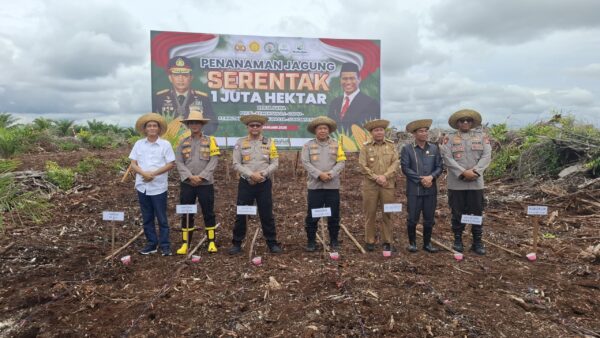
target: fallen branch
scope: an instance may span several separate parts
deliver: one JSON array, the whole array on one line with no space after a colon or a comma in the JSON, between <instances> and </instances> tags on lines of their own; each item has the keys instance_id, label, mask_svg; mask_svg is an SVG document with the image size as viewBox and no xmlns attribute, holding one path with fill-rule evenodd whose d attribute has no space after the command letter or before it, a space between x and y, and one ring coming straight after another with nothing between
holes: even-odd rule
<instances>
[{"instance_id":1,"label":"fallen branch","mask_svg":"<svg viewBox=\"0 0 600 338\"><path fill-rule=\"evenodd\" d=\"M189 259L199 248L207 239L207 235L205 235L197 245L188 253L187 258ZM216 229L220 226L220 223L218 223L215 227L215 231L216 233Z\"/></svg>"},{"instance_id":2,"label":"fallen branch","mask_svg":"<svg viewBox=\"0 0 600 338\"><path fill-rule=\"evenodd\" d=\"M324 251L328 251L329 250L328 246L318 233L317 232L316 237L322 244L323 245Z\"/></svg>"},{"instance_id":3,"label":"fallen branch","mask_svg":"<svg viewBox=\"0 0 600 338\"><path fill-rule=\"evenodd\" d=\"M453 254L459 254L459 252L453 249L438 241L432 238L431 241L439 246L452 253ZM419 236L423 237L423 233L417 230L416 232Z\"/></svg>"},{"instance_id":4,"label":"fallen branch","mask_svg":"<svg viewBox=\"0 0 600 338\"><path fill-rule=\"evenodd\" d=\"M143 234L144 230L142 228L137 234L124 245L112 253L108 256L103 259L107 261L111 259L134 242L135 240Z\"/></svg>"},{"instance_id":5,"label":"fallen branch","mask_svg":"<svg viewBox=\"0 0 600 338\"><path fill-rule=\"evenodd\" d=\"M9 244L5 247L1 249L0 250L0 255L4 254L6 252L13 247L15 243L13 242Z\"/></svg>"},{"instance_id":6,"label":"fallen branch","mask_svg":"<svg viewBox=\"0 0 600 338\"><path fill-rule=\"evenodd\" d=\"M489 241L485 239L482 239L484 242L497 248L514 255L518 257L522 257L522 255L516 252L501 246Z\"/></svg>"},{"instance_id":7,"label":"fallen branch","mask_svg":"<svg viewBox=\"0 0 600 338\"><path fill-rule=\"evenodd\" d=\"M361 253L365 254L366 252L365 250L359 243L355 238L349 231L344 224L340 224L340 226L346 234L357 247L361 252Z\"/></svg>"},{"instance_id":8,"label":"fallen branch","mask_svg":"<svg viewBox=\"0 0 600 338\"><path fill-rule=\"evenodd\" d=\"M122 183L126 181L131 171L131 165L129 165L123 176L121 180Z\"/></svg>"}]
</instances>

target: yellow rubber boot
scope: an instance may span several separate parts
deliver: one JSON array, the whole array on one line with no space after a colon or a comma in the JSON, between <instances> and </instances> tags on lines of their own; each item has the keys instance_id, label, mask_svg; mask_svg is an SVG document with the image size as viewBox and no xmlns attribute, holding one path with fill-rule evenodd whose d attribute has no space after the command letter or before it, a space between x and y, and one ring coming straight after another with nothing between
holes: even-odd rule
<instances>
[{"instance_id":1,"label":"yellow rubber boot","mask_svg":"<svg viewBox=\"0 0 600 338\"><path fill-rule=\"evenodd\" d=\"M182 236L183 242L182 246L178 249L176 253L179 255L183 255L187 254L188 249L189 237L189 230L185 229L182 229Z\"/></svg>"},{"instance_id":2,"label":"yellow rubber boot","mask_svg":"<svg viewBox=\"0 0 600 338\"><path fill-rule=\"evenodd\" d=\"M208 252L210 253L214 253L218 252L217 247L214 241L215 239L215 227L208 227L210 228L205 228L207 233L208 245Z\"/></svg>"}]
</instances>

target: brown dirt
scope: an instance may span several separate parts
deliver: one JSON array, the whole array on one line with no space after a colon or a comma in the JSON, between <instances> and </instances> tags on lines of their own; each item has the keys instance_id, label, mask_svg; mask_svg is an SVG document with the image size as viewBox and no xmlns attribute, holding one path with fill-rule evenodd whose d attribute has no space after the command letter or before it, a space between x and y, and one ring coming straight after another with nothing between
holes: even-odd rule
<instances>
[{"instance_id":1,"label":"brown dirt","mask_svg":"<svg viewBox=\"0 0 600 338\"><path fill-rule=\"evenodd\" d=\"M226 158L221 160L216 177L216 220L223 225L217 231L218 254L209 255L201 248L202 262L194 264L181 257L141 256L136 251L145 244L142 237L110 263L102 259L110 253L110 224L101 221L102 210L125 211L126 222L117 225L117 246L123 244L139 231L139 209L132 181L120 183L121 175L112 169L112 162L128 153L126 148L116 150L29 154L22 157L21 170L42 170L46 159L72 166L86 156L95 155L105 163L92 174L78 178L78 183L92 187L69 194L55 194L51 201L54 205L52 220L42 225L8 223L0 244L0 249L14 242L14 246L0 257L0 336L13 337L182 337L272 337L436 336L501 337L591 336L600 334L600 271L598 263L577 256L583 248L598 243L599 227L594 216L573 210L560 210L560 217L549 224L542 222L541 233L553 233L556 239L541 239L537 262L533 263L487 245L488 254L482 257L466 252L464 261L457 263L449 252L408 254L404 249L406 242L404 214L394 216L397 253L387 260L379 251L362 255L343 232L341 258L337 263L320 253L304 253L305 178L300 168L294 176L295 152L283 154L274 187L274 208L279 238L285 251L280 255L268 254L263 240L257 240L257 255L263 256L263 266L253 266L248 259L249 242L259 220L250 220L243 256L231 257L227 255L234 217L237 183L231 168L231 180L225 182ZM536 200L510 201L510 189L493 183L487 190L489 204L486 213L485 238L523 254L531 250L531 219L523 215L523 206ZM342 190L342 221L359 241L363 242L360 184L356 157L351 156L345 170ZM449 214L445 193L442 188L434 237L450 246ZM169 219L172 230L180 224L174 210L178 200L178 183L173 174L169 194ZM127 254L132 255L132 264L124 267L117 258ZM180 232L171 231L173 249L180 245ZM403 178L399 178L398 201L404 203ZM268 281L276 279L280 288ZM464 244L470 245L469 234Z\"/></svg>"}]
</instances>

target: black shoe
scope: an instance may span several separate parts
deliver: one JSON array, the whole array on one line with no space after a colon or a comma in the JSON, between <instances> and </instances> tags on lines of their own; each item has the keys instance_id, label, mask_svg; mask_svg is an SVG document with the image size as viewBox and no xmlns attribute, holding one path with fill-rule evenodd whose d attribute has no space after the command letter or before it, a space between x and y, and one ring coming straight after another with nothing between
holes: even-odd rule
<instances>
[{"instance_id":1,"label":"black shoe","mask_svg":"<svg viewBox=\"0 0 600 338\"><path fill-rule=\"evenodd\" d=\"M340 249L340 247L339 242L336 240L334 240L330 242L330 247L331 251L336 252Z\"/></svg>"},{"instance_id":2,"label":"black shoe","mask_svg":"<svg viewBox=\"0 0 600 338\"><path fill-rule=\"evenodd\" d=\"M474 242L471 247L470 250L474 252L479 255L484 255L486 254L486 250L482 243L480 242Z\"/></svg>"},{"instance_id":3,"label":"black shoe","mask_svg":"<svg viewBox=\"0 0 600 338\"><path fill-rule=\"evenodd\" d=\"M435 253L439 251L439 250L440 249L433 247L431 243L429 243L423 246L423 250L424 250L430 253Z\"/></svg>"},{"instance_id":4,"label":"black shoe","mask_svg":"<svg viewBox=\"0 0 600 338\"><path fill-rule=\"evenodd\" d=\"M157 248L153 246L149 245L147 245L147 246L138 252L143 255L148 255L153 254L157 252Z\"/></svg>"},{"instance_id":5,"label":"black shoe","mask_svg":"<svg viewBox=\"0 0 600 338\"><path fill-rule=\"evenodd\" d=\"M277 244L276 243L274 244L269 245L269 251L274 254L277 254L282 252L282 251L281 247Z\"/></svg>"},{"instance_id":6,"label":"black shoe","mask_svg":"<svg viewBox=\"0 0 600 338\"><path fill-rule=\"evenodd\" d=\"M233 246L229 248L228 253L230 255L236 255L240 253L241 251L241 245L238 245L234 244Z\"/></svg>"},{"instance_id":7,"label":"black shoe","mask_svg":"<svg viewBox=\"0 0 600 338\"><path fill-rule=\"evenodd\" d=\"M163 256L171 256L173 255L172 251L168 248L166 249L161 249L162 255Z\"/></svg>"},{"instance_id":8,"label":"black shoe","mask_svg":"<svg viewBox=\"0 0 600 338\"><path fill-rule=\"evenodd\" d=\"M407 250L412 253L417 252L418 250L416 243L417 242L410 242L408 246L407 245Z\"/></svg>"},{"instance_id":9,"label":"black shoe","mask_svg":"<svg viewBox=\"0 0 600 338\"><path fill-rule=\"evenodd\" d=\"M464 250L464 248L462 240L462 234L455 234L454 237L454 243L452 247L455 251L462 253Z\"/></svg>"},{"instance_id":10,"label":"black shoe","mask_svg":"<svg viewBox=\"0 0 600 338\"><path fill-rule=\"evenodd\" d=\"M315 241L308 241L307 245L305 250L308 252L313 252L317 250Z\"/></svg>"},{"instance_id":11,"label":"black shoe","mask_svg":"<svg viewBox=\"0 0 600 338\"><path fill-rule=\"evenodd\" d=\"M366 250L370 252L374 251L375 249L375 244L371 243L367 243L366 246Z\"/></svg>"},{"instance_id":12,"label":"black shoe","mask_svg":"<svg viewBox=\"0 0 600 338\"><path fill-rule=\"evenodd\" d=\"M383 246L383 251L392 251L391 245L388 243L384 243Z\"/></svg>"}]
</instances>

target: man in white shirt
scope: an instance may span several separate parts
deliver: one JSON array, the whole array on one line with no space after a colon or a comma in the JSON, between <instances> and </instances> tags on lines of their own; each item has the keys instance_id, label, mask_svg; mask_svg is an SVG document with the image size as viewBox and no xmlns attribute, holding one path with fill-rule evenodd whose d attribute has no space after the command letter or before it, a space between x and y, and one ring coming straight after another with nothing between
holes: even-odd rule
<instances>
[{"instance_id":1,"label":"man in white shirt","mask_svg":"<svg viewBox=\"0 0 600 338\"><path fill-rule=\"evenodd\" d=\"M166 211L167 207L168 172L174 167L175 155L170 143L159 137L167 131L167 123L161 115L154 113L148 113L139 118L136 123L136 129L147 137L136 142L129 156L132 170L136 173L135 187L137 191L143 219L143 228L148 244L139 252L144 255L156 253L159 246L163 256L171 256L169 237L169 228ZM156 235L155 218L159 220L159 235Z\"/></svg>"}]
</instances>

